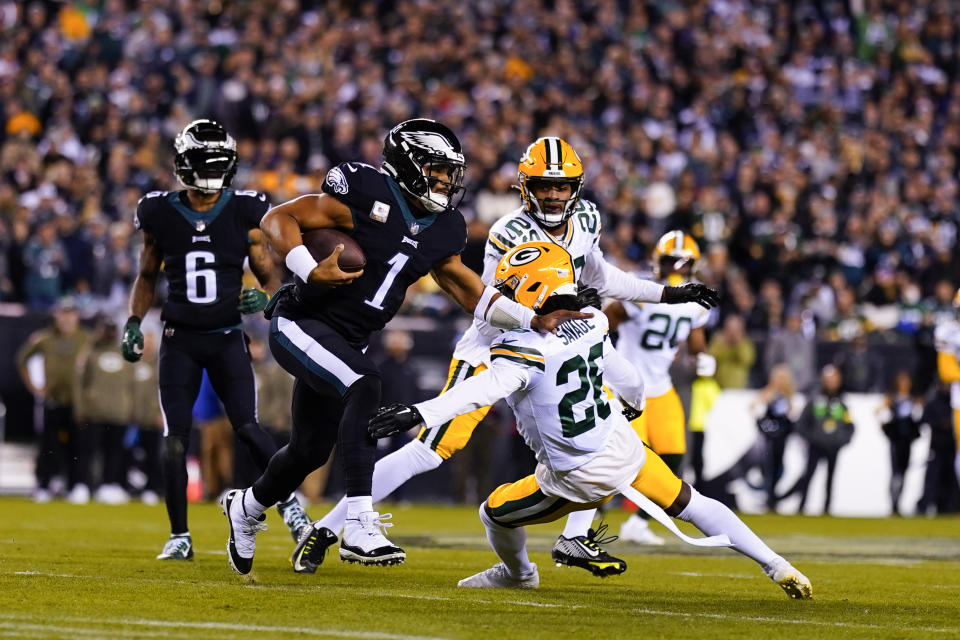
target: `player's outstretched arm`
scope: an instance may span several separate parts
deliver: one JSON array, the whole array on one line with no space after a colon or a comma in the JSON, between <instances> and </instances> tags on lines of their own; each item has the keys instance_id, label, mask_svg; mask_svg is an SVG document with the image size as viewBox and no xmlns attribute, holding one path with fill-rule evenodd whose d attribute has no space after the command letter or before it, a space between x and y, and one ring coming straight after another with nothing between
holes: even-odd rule
<instances>
[{"instance_id":1,"label":"player's outstretched arm","mask_svg":"<svg viewBox=\"0 0 960 640\"><path fill-rule=\"evenodd\" d=\"M410 406L397 404L382 408L369 422L368 431L373 438L384 438L407 430L422 423L429 428L439 426L460 415L492 404L528 384L529 376L523 367L493 362L490 368L449 389L443 394L432 399Z\"/></svg>"},{"instance_id":2,"label":"player's outstretched arm","mask_svg":"<svg viewBox=\"0 0 960 640\"><path fill-rule=\"evenodd\" d=\"M129 307L131 315L125 324L121 343L121 351L124 358L130 362L135 362L141 359L144 345L143 333L140 328L140 322L149 310L153 302L158 275L162 264L162 255L151 233L143 232L144 242L140 257L138 273L132 289Z\"/></svg>"},{"instance_id":3,"label":"player's outstretched arm","mask_svg":"<svg viewBox=\"0 0 960 640\"><path fill-rule=\"evenodd\" d=\"M485 286L479 276L463 264L459 256L455 254L435 266L431 274L440 287L452 297L465 310L481 320L501 329L532 328L542 333L555 332L557 327L564 322L573 319L591 318L593 314L566 310L559 310L544 316L536 315L532 310L504 297L492 287Z\"/></svg>"},{"instance_id":4,"label":"player's outstretched arm","mask_svg":"<svg viewBox=\"0 0 960 640\"><path fill-rule=\"evenodd\" d=\"M668 286L664 287L661 302L669 304L677 304L689 302L695 302L708 309L719 305L720 300L718 292L700 283L688 283L678 287Z\"/></svg>"},{"instance_id":5,"label":"player's outstretched arm","mask_svg":"<svg viewBox=\"0 0 960 640\"><path fill-rule=\"evenodd\" d=\"M264 215L260 227L267 241L284 260L288 268L302 279L316 284L335 285L349 283L362 275L363 270L347 273L339 268L337 258L344 248L340 244L330 256L318 263L302 243L302 232L314 229L328 228L353 229L353 219L349 206L326 194L310 194L295 199L273 208Z\"/></svg>"}]
</instances>

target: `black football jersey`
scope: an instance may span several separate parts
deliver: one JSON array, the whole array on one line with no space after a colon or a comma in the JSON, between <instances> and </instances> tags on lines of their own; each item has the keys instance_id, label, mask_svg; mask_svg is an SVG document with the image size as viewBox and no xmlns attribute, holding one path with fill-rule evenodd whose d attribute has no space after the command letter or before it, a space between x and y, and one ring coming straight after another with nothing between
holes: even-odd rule
<instances>
[{"instance_id":1,"label":"black football jersey","mask_svg":"<svg viewBox=\"0 0 960 640\"><path fill-rule=\"evenodd\" d=\"M284 314L290 316L305 315L321 320L343 336L354 346L366 346L372 332L379 330L394 316L404 301L407 288L430 271L438 263L462 251L466 243L466 225L459 210L425 215L408 203L396 181L376 168L359 162L341 163L329 171L322 186L324 192L349 206L352 213L354 228L348 232L365 253L366 263L363 275L350 284L328 289L305 284L296 277L299 302L284 306Z\"/></svg>"},{"instance_id":2,"label":"black football jersey","mask_svg":"<svg viewBox=\"0 0 960 640\"><path fill-rule=\"evenodd\" d=\"M168 282L168 295L162 311L162 319L173 324L199 330L211 330L238 325L241 321L238 307L242 286L243 265L248 254L250 229L258 228L260 220L270 207L266 195L253 191L235 191L226 189L211 210L199 212L189 207L184 191L151 192L139 201L134 226L152 235L162 255L164 272Z\"/></svg>"}]
</instances>

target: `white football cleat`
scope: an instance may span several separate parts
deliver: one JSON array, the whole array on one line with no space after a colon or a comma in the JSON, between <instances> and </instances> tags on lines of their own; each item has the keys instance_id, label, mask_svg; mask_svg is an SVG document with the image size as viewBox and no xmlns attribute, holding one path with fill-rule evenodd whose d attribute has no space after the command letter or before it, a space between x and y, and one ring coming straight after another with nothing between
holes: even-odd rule
<instances>
[{"instance_id":1,"label":"white football cleat","mask_svg":"<svg viewBox=\"0 0 960 640\"><path fill-rule=\"evenodd\" d=\"M244 507L244 493L250 489L244 490L230 490L224 493L220 501L223 514L227 517L230 533L227 544L228 559L231 566L238 574L245 575L251 571L256 544L256 535L259 531L266 530L267 526L264 522L266 515L262 513L259 517L248 515Z\"/></svg>"},{"instance_id":2,"label":"white football cleat","mask_svg":"<svg viewBox=\"0 0 960 640\"><path fill-rule=\"evenodd\" d=\"M512 577L503 563L498 563L491 568L459 581L457 587L472 588L501 588L534 589L539 587L539 576L536 564L532 564L533 571L530 576L523 578Z\"/></svg>"},{"instance_id":3,"label":"white football cleat","mask_svg":"<svg viewBox=\"0 0 960 640\"><path fill-rule=\"evenodd\" d=\"M809 579L783 558L779 558L764 569L764 573L784 590L791 599L809 599L813 598L812 585Z\"/></svg>"},{"instance_id":4,"label":"white football cleat","mask_svg":"<svg viewBox=\"0 0 960 640\"><path fill-rule=\"evenodd\" d=\"M89 503L91 495L88 487L86 484L78 483L72 488L67 497L67 503L74 504L80 505Z\"/></svg>"},{"instance_id":5,"label":"white football cleat","mask_svg":"<svg viewBox=\"0 0 960 640\"><path fill-rule=\"evenodd\" d=\"M627 542L635 544L657 546L665 544L665 540L651 531L648 521L632 514L621 526L618 539L622 542Z\"/></svg>"},{"instance_id":6,"label":"white football cleat","mask_svg":"<svg viewBox=\"0 0 960 640\"><path fill-rule=\"evenodd\" d=\"M342 561L367 565L390 565L403 563L405 559L405 551L386 538L382 530L394 525L385 521L391 518L391 514L380 514L374 511L367 511L359 514L358 518L347 518L344 526L339 553Z\"/></svg>"}]
</instances>

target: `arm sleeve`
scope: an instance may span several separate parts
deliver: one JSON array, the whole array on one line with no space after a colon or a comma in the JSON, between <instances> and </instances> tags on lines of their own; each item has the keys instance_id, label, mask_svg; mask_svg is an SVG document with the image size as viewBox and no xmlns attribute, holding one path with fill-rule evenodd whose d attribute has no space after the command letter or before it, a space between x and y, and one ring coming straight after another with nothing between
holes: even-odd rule
<instances>
[{"instance_id":1,"label":"arm sleeve","mask_svg":"<svg viewBox=\"0 0 960 640\"><path fill-rule=\"evenodd\" d=\"M497 361L490 368L471 378L448 389L445 393L430 400L414 405L424 418L424 423L428 428L440 426L458 416L476 409L488 406L517 390L524 388L530 383L531 375L526 366L507 362Z\"/></svg>"},{"instance_id":2,"label":"arm sleeve","mask_svg":"<svg viewBox=\"0 0 960 640\"><path fill-rule=\"evenodd\" d=\"M614 349L608 335L604 340L604 380L632 407L639 410L643 409L645 405L645 386L641 376L633 364Z\"/></svg>"},{"instance_id":3,"label":"arm sleeve","mask_svg":"<svg viewBox=\"0 0 960 640\"><path fill-rule=\"evenodd\" d=\"M598 246L594 245L591 251L587 254L581 280L584 284L596 288L601 295L620 300L627 300L641 302L661 302L664 286L655 282L634 277L607 262Z\"/></svg>"}]
</instances>

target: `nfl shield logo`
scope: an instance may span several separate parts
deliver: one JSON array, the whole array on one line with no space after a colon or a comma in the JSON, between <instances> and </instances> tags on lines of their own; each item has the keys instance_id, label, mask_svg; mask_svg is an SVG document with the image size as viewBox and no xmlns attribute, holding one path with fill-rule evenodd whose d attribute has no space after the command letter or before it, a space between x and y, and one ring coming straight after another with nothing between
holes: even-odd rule
<instances>
[{"instance_id":1,"label":"nfl shield logo","mask_svg":"<svg viewBox=\"0 0 960 640\"><path fill-rule=\"evenodd\" d=\"M412 223L410 226L410 230L412 234L416 235L419 231L420 227L418 223Z\"/></svg>"},{"instance_id":2,"label":"nfl shield logo","mask_svg":"<svg viewBox=\"0 0 960 640\"><path fill-rule=\"evenodd\" d=\"M198 232L202 232L205 228L206 226L205 222L201 220L195 223L195 227Z\"/></svg>"}]
</instances>

